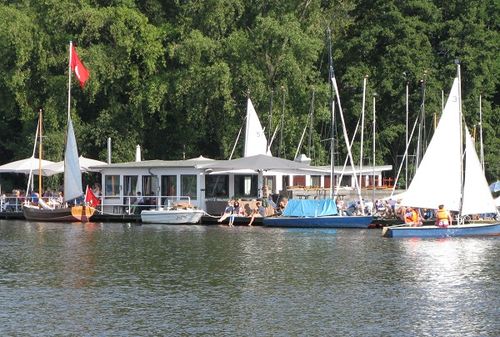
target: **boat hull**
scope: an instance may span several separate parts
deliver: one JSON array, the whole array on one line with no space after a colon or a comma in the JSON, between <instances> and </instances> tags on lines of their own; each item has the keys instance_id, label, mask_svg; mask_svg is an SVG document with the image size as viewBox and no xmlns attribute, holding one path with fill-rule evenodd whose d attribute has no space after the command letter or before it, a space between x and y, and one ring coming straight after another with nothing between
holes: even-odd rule
<instances>
[{"instance_id":1,"label":"boat hull","mask_svg":"<svg viewBox=\"0 0 500 337\"><path fill-rule=\"evenodd\" d=\"M293 217L280 216L276 217L267 217L263 219L264 226L269 227L305 228L369 228L373 218L372 216L332 216L310 217Z\"/></svg>"},{"instance_id":2,"label":"boat hull","mask_svg":"<svg viewBox=\"0 0 500 337\"><path fill-rule=\"evenodd\" d=\"M392 226L383 228L382 236L392 238L440 238L451 237L474 236L481 236L500 235L500 223L493 224L477 223L471 223L473 224L458 225L442 228L435 226L409 227L399 226Z\"/></svg>"},{"instance_id":3,"label":"boat hull","mask_svg":"<svg viewBox=\"0 0 500 337\"><path fill-rule=\"evenodd\" d=\"M89 222L94 213L96 209L86 206L79 206L60 208L50 209L46 209L40 208L33 206L28 206L24 205L23 208L23 213L26 220L33 221L61 222Z\"/></svg>"},{"instance_id":4,"label":"boat hull","mask_svg":"<svg viewBox=\"0 0 500 337\"><path fill-rule=\"evenodd\" d=\"M141 223L167 224L190 224L199 223L201 218L205 213L201 210L143 210L141 213Z\"/></svg>"}]
</instances>

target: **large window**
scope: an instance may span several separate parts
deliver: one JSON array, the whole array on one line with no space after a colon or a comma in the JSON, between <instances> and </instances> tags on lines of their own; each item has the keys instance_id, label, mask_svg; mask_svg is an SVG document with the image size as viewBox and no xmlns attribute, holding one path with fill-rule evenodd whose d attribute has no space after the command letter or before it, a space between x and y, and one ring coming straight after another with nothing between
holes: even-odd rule
<instances>
[{"instance_id":1,"label":"large window","mask_svg":"<svg viewBox=\"0 0 500 337\"><path fill-rule=\"evenodd\" d=\"M120 176L118 175L106 175L105 178L105 195L108 197L119 196L120 194Z\"/></svg>"},{"instance_id":2,"label":"large window","mask_svg":"<svg viewBox=\"0 0 500 337\"><path fill-rule=\"evenodd\" d=\"M311 187L321 187L321 176L317 175L311 175Z\"/></svg>"},{"instance_id":3,"label":"large window","mask_svg":"<svg viewBox=\"0 0 500 337\"><path fill-rule=\"evenodd\" d=\"M138 191L137 186L138 180L138 176L124 176L124 195L127 196L135 196L137 191Z\"/></svg>"},{"instance_id":4,"label":"large window","mask_svg":"<svg viewBox=\"0 0 500 337\"><path fill-rule=\"evenodd\" d=\"M184 196L189 196L191 200L196 200L197 198L197 176L195 175L181 175L181 195Z\"/></svg>"},{"instance_id":5,"label":"large window","mask_svg":"<svg viewBox=\"0 0 500 337\"><path fill-rule=\"evenodd\" d=\"M170 202L177 200L177 198L175 198L177 194L177 176L175 175L162 175L161 178L161 195L164 196L168 196L168 198L162 198L162 204L165 204L167 201Z\"/></svg>"},{"instance_id":6,"label":"large window","mask_svg":"<svg viewBox=\"0 0 500 337\"><path fill-rule=\"evenodd\" d=\"M264 180L263 194L265 197L270 195L273 194L276 189L276 176L266 176L265 175Z\"/></svg>"},{"instance_id":7,"label":"large window","mask_svg":"<svg viewBox=\"0 0 500 337\"><path fill-rule=\"evenodd\" d=\"M293 186L302 187L304 187L306 184L306 177L303 175L296 175L298 176L293 176Z\"/></svg>"},{"instance_id":8,"label":"large window","mask_svg":"<svg viewBox=\"0 0 500 337\"><path fill-rule=\"evenodd\" d=\"M256 197L257 195L258 175L235 175L234 180L234 192L236 198L245 197Z\"/></svg>"},{"instance_id":9,"label":"large window","mask_svg":"<svg viewBox=\"0 0 500 337\"><path fill-rule=\"evenodd\" d=\"M228 187L229 189L229 177L226 175L205 175L205 198L228 198L229 196Z\"/></svg>"},{"instance_id":10,"label":"large window","mask_svg":"<svg viewBox=\"0 0 500 337\"><path fill-rule=\"evenodd\" d=\"M158 178L157 176L143 176L142 179L143 180L142 193L144 198L144 202L147 204L152 204L152 205L156 204L156 200L157 201L155 196L157 195L159 189Z\"/></svg>"}]
</instances>

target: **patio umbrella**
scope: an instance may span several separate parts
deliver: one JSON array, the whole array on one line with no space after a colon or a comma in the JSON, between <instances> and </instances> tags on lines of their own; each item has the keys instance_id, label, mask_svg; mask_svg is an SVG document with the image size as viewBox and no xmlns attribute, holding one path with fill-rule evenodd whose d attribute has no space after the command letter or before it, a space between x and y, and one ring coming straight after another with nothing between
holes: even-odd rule
<instances>
[{"instance_id":1,"label":"patio umbrella","mask_svg":"<svg viewBox=\"0 0 500 337\"><path fill-rule=\"evenodd\" d=\"M230 160L225 160L217 161L207 164L198 165L199 168L203 168L207 170L212 170L213 172L222 171L226 172L230 171L249 170L256 172L275 171L283 173L298 174L312 174L321 172L325 172L325 170L311 167L307 164L271 156L260 154L258 155L251 156Z\"/></svg>"},{"instance_id":2,"label":"patio umbrella","mask_svg":"<svg viewBox=\"0 0 500 337\"><path fill-rule=\"evenodd\" d=\"M496 181L497 182L490 184L492 185L489 185L491 193L492 192L496 192L500 191L500 181Z\"/></svg>"},{"instance_id":3,"label":"patio umbrella","mask_svg":"<svg viewBox=\"0 0 500 337\"><path fill-rule=\"evenodd\" d=\"M0 173L10 173L29 174L31 170L34 174L38 174L39 166L39 159L34 157L24 159L5 164L0 166ZM42 160L42 175L49 176L53 175L58 173L46 168L56 163L46 160Z\"/></svg>"},{"instance_id":4,"label":"patio umbrella","mask_svg":"<svg viewBox=\"0 0 500 337\"><path fill-rule=\"evenodd\" d=\"M317 174L325 171L325 170L314 168L306 164L284 159L261 154L230 160L222 160L207 164L198 165L197 167L204 169L211 174L218 173L229 173L254 172L258 173L258 185L259 197L262 197L263 181L263 173L269 171L290 174Z\"/></svg>"},{"instance_id":5,"label":"patio umbrella","mask_svg":"<svg viewBox=\"0 0 500 337\"><path fill-rule=\"evenodd\" d=\"M81 172L96 172L95 170L91 170L90 167L102 165L106 165L106 163L104 162L80 156L79 159L79 164ZM64 171L64 161L60 161L47 166L46 168L47 172L51 172L53 174L63 173Z\"/></svg>"}]
</instances>

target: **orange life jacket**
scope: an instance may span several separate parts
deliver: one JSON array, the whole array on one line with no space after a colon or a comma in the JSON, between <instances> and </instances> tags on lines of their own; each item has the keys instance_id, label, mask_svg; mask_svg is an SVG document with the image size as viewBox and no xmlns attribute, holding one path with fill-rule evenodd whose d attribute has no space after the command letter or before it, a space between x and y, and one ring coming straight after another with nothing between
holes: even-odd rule
<instances>
[{"instance_id":1,"label":"orange life jacket","mask_svg":"<svg viewBox=\"0 0 500 337\"><path fill-rule=\"evenodd\" d=\"M436 214L438 220L448 220L448 212L444 209L438 209L437 214L437 216Z\"/></svg>"},{"instance_id":2,"label":"orange life jacket","mask_svg":"<svg viewBox=\"0 0 500 337\"><path fill-rule=\"evenodd\" d=\"M418 215L416 211L414 210L410 211L412 212L406 212L405 215L405 219L404 217L405 223L414 223L418 222Z\"/></svg>"}]
</instances>

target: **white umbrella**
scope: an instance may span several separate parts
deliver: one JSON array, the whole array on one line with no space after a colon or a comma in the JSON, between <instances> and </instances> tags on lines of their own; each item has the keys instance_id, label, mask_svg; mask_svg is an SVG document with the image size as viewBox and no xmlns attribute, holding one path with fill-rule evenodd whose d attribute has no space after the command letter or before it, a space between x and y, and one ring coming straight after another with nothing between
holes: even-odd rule
<instances>
[{"instance_id":1,"label":"white umbrella","mask_svg":"<svg viewBox=\"0 0 500 337\"><path fill-rule=\"evenodd\" d=\"M97 172L94 170L88 169L93 166L106 165L106 163L104 162L80 156L79 159L79 164L81 172ZM52 173L53 174L63 173L64 171L64 161L60 161L47 166L46 169L47 171Z\"/></svg>"},{"instance_id":2,"label":"white umbrella","mask_svg":"<svg viewBox=\"0 0 500 337\"><path fill-rule=\"evenodd\" d=\"M258 179L257 183L258 191L258 196L262 197L264 171L269 172L276 172L288 174L316 174L325 172L325 170L314 168L306 164L271 156L261 154L250 156L231 160L217 161L207 164L198 165L198 168L206 169L205 170L208 174L221 173L239 173L247 171L252 171L258 173Z\"/></svg>"},{"instance_id":3,"label":"white umbrella","mask_svg":"<svg viewBox=\"0 0 500 337\"><path fill-rule=\"evenodd\" d=\"M5 164L0 166L0 173L14 173L29 174L31 170L34 174L38 174L39 166L39 159L34 157L24 159ZM42 160L42 175L49 176L53 175L58 173L46 168L56 163L46 160Z\"/></svg>"}]
</instances>

